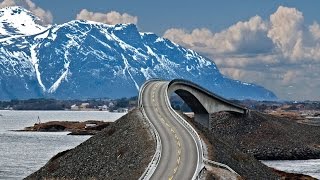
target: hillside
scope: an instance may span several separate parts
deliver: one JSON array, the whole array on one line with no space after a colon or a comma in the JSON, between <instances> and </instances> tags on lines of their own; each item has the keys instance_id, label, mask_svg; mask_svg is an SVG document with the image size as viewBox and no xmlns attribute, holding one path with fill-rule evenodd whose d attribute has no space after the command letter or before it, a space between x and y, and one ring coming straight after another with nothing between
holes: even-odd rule
<instances>
[{"instance_id":1,"label":"hillside","mask_svg":"<svg viewBox=\"0 0 320 180\"><path fill-rule=\"evenodd\" d=\"M158 78L169 80L179 78L190 80L226 98L245 99L276 99L275 95L270 91L260 86L233 80L226 77L221 74L213 61L191 50L185 48L152 33L139 32L136 26L132 24L124 24L110 25L94 22L77 20L57 25L42 26L38 19L28 11L19 7L9 7L0 10L0 48L0 99L23 99L45 97L60 99L95 98L104 97L116 98L136 96L139 88L147 79Z\"/></svg>"},{"instance_id":2,"label":"hillside","mask_svg":"<svg viewBox=\"0 0 320 180\"><path fill-rule=\"evenodd\" d=\"M215 134L216 137L238 148L243 152L247 154L252 155L258 159L263 160L301 159L320 159L320 127L303 124L298 123L292 119L284 118L280 118L276 116L266 114L255 111L252 111L248 117L244 117L226 112L219 112L214 115L211 121L211 128L210 132Z\"/></svg>"},{"instance_id":3,"label":"hillside","mask_svg":"<svg viewBox=\"0 0 320 180\"><path fill-rule=\"evenodd\" d=\"M26 178L31 180L38 179L104 179L108 176L108 179L138 179L144 171L151 160L155 150L155 142L150 134L139 110L133 110L133 111L122 117L113 123L100 133L92 137L75 148L60 153L55 156L43 167Z\"/></svg>"}]
</instances>

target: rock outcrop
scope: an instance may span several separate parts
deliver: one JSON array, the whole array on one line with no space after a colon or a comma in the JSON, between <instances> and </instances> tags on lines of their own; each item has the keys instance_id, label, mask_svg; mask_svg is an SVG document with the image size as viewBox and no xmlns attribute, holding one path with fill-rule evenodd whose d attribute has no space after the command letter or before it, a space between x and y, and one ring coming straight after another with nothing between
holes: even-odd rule
<instances>
[{"instance_id":1,"label":"rock outcrop","mask_svg":"<svg viewBox=\"0 0 320 180\"><path fill-rule=\"evenodd\" d=\"M41 123L35 123L33 126L27 127L22 130L15 130L18 131L28 131L53 132L66 131L71 132L67 135L94 135L109 126L112 122L108 122L93 120L88 120L83 122L75 121L52 121Z\"/></svg>"}]
</instances>

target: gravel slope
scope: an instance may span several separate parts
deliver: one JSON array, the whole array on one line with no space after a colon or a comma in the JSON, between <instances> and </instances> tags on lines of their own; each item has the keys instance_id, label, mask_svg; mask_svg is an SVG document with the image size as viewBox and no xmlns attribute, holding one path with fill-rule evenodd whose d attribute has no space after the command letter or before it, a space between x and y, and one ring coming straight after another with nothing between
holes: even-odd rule
<instances>
[{"instance_id":1,"label":"gravel slope","mask_svg":"<svg viewBox=\"0 0 320 180\"><path fill-rule=\"evenodd\" d=\"M220 138L215 135L215 132L211 131L197 123L191 118L185 115L184 114L184 118L192 124L206 143L208 147L208 158L211 160L222 163L227 165L237 172L241 177L241 179L266 179L271 180L276 179L280 179L280 176L275 173L270 168L263 164L252 156L249 155L242 152L230 142L227 142ZM216 174L218 171L214 173L214 172L209 171L207 175L206 180L224 179L230 179L224 176L225 175L220 173Z\"/></svg>"},{"instance_id":2,"label":"gravel slope","mask_svg":"<svg viewBox=\"0 0 320 180\"><path fill-rule=\"evenodd\" d=\"M144 171L148 164L150 162L155 151L155 142L150 133L142 117L143 117L140 111L136 109L130 112L102 131L73 149L62 152L53 157L46 165L34 173L25 178L29 180L40 179L138 179Z\"/></svg>"},{"instance_id":3,"label":"gravel slope","mask_svg":"<svg viewBox=\"0 0 320 180\"><path fill-rule=\"evenodd\" d=\"M215 134L215 136L232 145L238 148L243 152L247 154L252 155L258 159L263 160L305 159L320 159L320 127L297 123L293 120L285 118L281 118L274 116L254 111L251 111L250 116L246 117L241 116L226 112L216 113L211 121L211 132Z\"/></svg>"},{"instance_id":4,"label":"gravel slope","mask_svg":"<svg viewBox=\"0 0 320 180\"><path fill-rule=\"evenodd\" d=\"M241 152L237 148L230 146L230 144L222 141L213 134L211 133L206 133L206 137L207 136L209 141L213 146L213 151L211 159L218 162L223 163L227 165L237 172L241 177L243 179L266 179L270 180L275 179L279 179L279 176L275 174L272 170L262 163L251 156Z\"/></svg>"}]
</instances>

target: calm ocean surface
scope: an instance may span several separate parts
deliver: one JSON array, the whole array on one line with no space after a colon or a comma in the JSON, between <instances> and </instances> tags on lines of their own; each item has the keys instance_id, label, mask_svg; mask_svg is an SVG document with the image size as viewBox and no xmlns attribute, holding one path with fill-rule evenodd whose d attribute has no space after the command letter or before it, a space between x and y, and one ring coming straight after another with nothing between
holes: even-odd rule
<instances>
[{"instance_id":1,"label":"calm ocean surface","mask_svg":"<svg viewBox=\"0 0 320 180\"><path fill-rule=\"evenodd\" d=\"M0 111L0 179L21 179L42 167L50 158L59 152L75 147L90 137L91 136L67 136L67 132L15 132L9 130L14 130L23 129L24 127L31 126L37 121L37 117L39 116L42 122L57 120L60 121L77 121L94 120L113 121L124 115L124 113L113 113L102 111Z\"/></svg>"},{"instance_id":2,"label":"calm ocean surface","mask_svg":"<svg viewBox=\"0 0 320 180\"><path fill-rule=\"evenodd\" d=\"M309 175L315 178L320 179L320 159L315 159L311 160L280 160L268 161L264 161L262 162L268 166L273 167L280 170L288 172L297 173L299 173Z\"/></svg>"}]
</instances>

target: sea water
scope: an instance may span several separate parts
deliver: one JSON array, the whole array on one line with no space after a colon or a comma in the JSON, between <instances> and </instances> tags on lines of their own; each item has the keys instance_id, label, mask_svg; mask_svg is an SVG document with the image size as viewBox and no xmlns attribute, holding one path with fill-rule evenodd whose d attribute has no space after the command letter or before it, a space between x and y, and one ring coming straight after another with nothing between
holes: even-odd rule
<instances>
[{"instance_id":1,"label":"sea water","mask_svg":"<svg viewBox=\"0 0 320 180\"><path fill-rule=\"evenodd\" d=\"M73 136L67 135L69 132L17 132L11 130L19 130L38 122L38 116L41 122L54 121L77 121L94 120L113 121L124 115L124 113L112 113L104 111L0 111L0 179L21 179L34 172L47 163L50 158L59 152L72 148L78 145L89 138L91 136Z\"/></svg>"},{"instance_id":2,"label":"sea water","mask_svg":"<svg viewBox=\"0 0 320 180\"><path fill-rule=\"evenodd\" d=\"M297 173L302 174L309 175L315 178L320 179L320 159L313 159L309 160L279 160L265 161L261 161L265 164L270 167L277 168L275 169L281 170L286 172Z\"/></svg>"}]
</instances>

